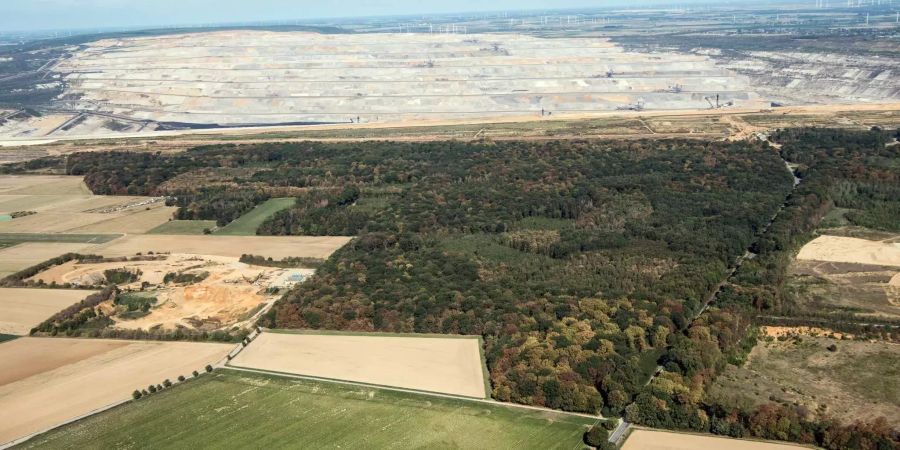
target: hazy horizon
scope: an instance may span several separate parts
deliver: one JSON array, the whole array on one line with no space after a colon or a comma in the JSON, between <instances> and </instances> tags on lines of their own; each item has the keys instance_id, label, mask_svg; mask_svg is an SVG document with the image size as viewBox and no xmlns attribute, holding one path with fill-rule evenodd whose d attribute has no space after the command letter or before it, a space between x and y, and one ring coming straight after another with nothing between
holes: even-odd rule
<instances>
[{"instance_id":1,"label":"hazy horizon","mask_svg":"<svg viewBox=\"0 0 900 450\"><path fill-rule=\"evenodd\" d=\"M622 0L591 1L587 0L497 0L489 2L470 0L460 0L453 2L423 2L411 0L348 0L340 3L284 0L258 0L250 2L203 0L8 0L0 3L0 32L23 32L32 31L151 27L196 24L207 24L211 25L244 22L297 21L375 16L445 14L451 13L500 11L506 9L519 11L524 10L583 8L597 8L637 4ZM691 0L642 0L639 5L680 4L699 3Z\"/></svg>"}]
</instances>

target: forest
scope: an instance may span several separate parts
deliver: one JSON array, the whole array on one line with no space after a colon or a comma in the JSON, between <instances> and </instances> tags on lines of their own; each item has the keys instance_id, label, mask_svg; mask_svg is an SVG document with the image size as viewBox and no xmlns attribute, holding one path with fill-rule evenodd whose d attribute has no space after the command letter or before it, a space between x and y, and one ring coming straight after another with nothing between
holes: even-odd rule
<instances>
[{"instance_id":1,"label":"forest","mask_svg":"<svg viewBox=\"0 0 900 450\"><path fill-rule=\"evenodd\" d=\"M795 325L823 326L815 317L792 317L794 311L790 292L784 288L788 267L794 254L807 242L828 210L834 207L853 207L857 213L848 217L852 224L878 230L895 230L900 216L884 217L881 210L895 210L900 204L900 196L888 194L900 188L900 147L885 145L894 134L875 129L868 132L811 128L779 131L772 136L785 160L796 165L801 182L787 198L784 207L767 230L750 248L756 256L740 265L716 297L712 307L691 324L683 333L676 334L661 360L664 371L642 390L625 410L626 420L650 426L704 431L736 437L753 437L795 441L833 449L892 449L900 445L897 425L882 418L868 424L848 418L817 417L803 408L791 405L763 404L753 410L741 410L706 402L703 391L725 367L726 362L741 362L756 343L755 325L769 323L769 314L782 314ZM823 312L828 327L835 330L851 330L875 339L900 340L900 327L883 324L841 322Z\"/></svg>"},{"instance_id":2,"label":"forest","mask_svg":"<svg viewBox=\"0 0 900 450\"><path fill-rule=\"evenodd\" d=\"M89 187L97 193L160 195L175 177L192 176L197 188L172 201L193 218L222 218L266 198L267 189L295 189L296 205L272 216L257 229L257 235L354 235L355 240L318 265L316 275L287 293L259 323L267 327L482 335L495 399L567 410L626 416L627 420L652 426L810 442L829 448L883 448L896 442L896 433L883 423L811 422L792 408L767 406L756 411L736 411L703 402L703 389L726 363L740 361L755 344L755 327L764 311L790 312L790 298L781 288L791 255L808 239L830 207L853 207L848 219L859 225L888 230L896 226L897 146L885 146L894 133L805 129L779 131L772 136L780 149L763 142L707 142L695 140L579 140L536 142L427 142L304 143L208 146L178 154L84 153L68 157L66 173L85 175ZM795 189L786 161L797 165L796 173L803 181ZM203 177L215 180L215 187L204 186ZM645 385L660 365L663 372Z\"/></svg>"},{"instance_id":3,"label":"forest","mask_svg":"<svg viewBox=\"0 0 900 450\"><path fill-rule=\"evenodd\" d=\"M258 234L356 235L357 239L319 266L316 276L287 294L263 321L264 326L385 331L476 334L484 336L494 398L573 411L620 413L639 391L674 336L686 327L783 202L793 182L779 155L765 144L709 142L688 140L586 141L543 142L309 143L202 147L180 154L86 153L69 156L67 172L85 175L88 186L97 193L159 194L165 182L183 174L214 174L230 198L242 198L247 185L302 188L294 207L274 215L259 228ZM194 199L219 191L199 188Z\"/></svg>"}]
</instances>

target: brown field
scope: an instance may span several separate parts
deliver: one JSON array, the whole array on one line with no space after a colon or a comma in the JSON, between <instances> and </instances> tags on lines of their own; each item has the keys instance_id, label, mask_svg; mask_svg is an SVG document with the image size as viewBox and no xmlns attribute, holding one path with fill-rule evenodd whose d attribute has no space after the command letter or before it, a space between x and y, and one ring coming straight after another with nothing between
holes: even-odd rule
<instances>
[{"instance_id":1,"label":"brown field","mask_svg":"<svg viewBox=\"0 0 900 450\"><path fill-rule=\"evenodd\" d=\"M900 244L874 241L849 237L823 235L806 244L797 255L797 259L836 262L878 265L885 266L900 266Z\"/></svg>"},{"instance_id":2,"label":"brown field","mask_svg":"<svg viewBox=\"0 0 900 450\"><path fill-rule=\"evenodd\" d=\"M280 237L257 236L169 235L130 235L104 244L99 245L91 250L94 253L109 257L118 256L130 256L141 252L146 253L152 251L158 253L184 253L234 257L239 257L243 254L251 254L280 259L290 257L303 257L326 258L349 241L351 237L316 237L302 236Z\"/></svg>"},{"instance_id":3,"label":"brown field","mask_svg":"<svg viewBox=\"0 0 900 450\"><path fill-rule=\"evenodd\" d=\"M230 363L234 366L411 389L481 398L486 398L485 385L478 339L371 335L297 334L267 332L260 335L235 358Z\"/></svg>"},{"instance_id":4,"label":"brown field","mask_svg":"<svg viewBox=\"0 0 900 450\"><path fill-rule=\"evenodd\" d=\"M0 334L26 335L34 327L54 314L90 295L93 291L78 290L34 289L0 288Z\"/></svg>"},{"instance_id":5,"label":"brown field","mask_svg":"<svg viewBox=\"0 0 900 450\"><path fill-rule=\"evenodd\" d=\"M23 243L11 247L0 249L0 276L4 276L18 271L63 254L70 252L78 252L93 246L93 244L73 243Z\"/></svg>"},{"instance_id":6,"label":"brown field","mask_svg":"<svg viewBox=\"0 0 900 450\"><path fill-rule=\"evenodd\" d=\"M121 341L44 338L20 338L0 346L0 374L4 374L0 389L0 444L45 430L100 408L130 399L132 390L159 383L168 378L174 382L179 375L190 376L192 370L201 371L206 364L214 364L225 356L234 346L225 344L175 342ZM9 376L14 367L17 371L15 376Z\"/></svg>"},{"instance_id":7,"label":"brown field","mask_svg":"<svg viewBox=\"0 0 900 450\"><path fill-rule=\"evenodd\" d=\"M713 450L717 449L728 450L787 450L806 449L811 448L795 444L766 441L744 440L710 435L663 431L639 428L631 432L621 449L626 450L697 450L706 449Z\"/></svg>"}]
</instances>

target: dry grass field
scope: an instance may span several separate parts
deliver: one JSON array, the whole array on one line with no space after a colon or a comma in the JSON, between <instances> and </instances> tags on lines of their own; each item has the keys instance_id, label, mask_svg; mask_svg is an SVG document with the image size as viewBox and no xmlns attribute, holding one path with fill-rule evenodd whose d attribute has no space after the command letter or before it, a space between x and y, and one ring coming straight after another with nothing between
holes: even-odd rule
<instances>
[{"instance_id":1,"label":"dry grass field","mask_svg":"<svg viewBox=\"0 0 900 450\"><path fill-rule=\"evenodd\" d=\"M719 450L794 450L811 448L800 445L765 441L742 440L710 435L663 431L639 428L632 431L621 448L623 450Z\"/></svg>"},{"instance_id":2,"label":"dry grass field","mask_svg":"<svg viewBox=\"0 0 900 450\"><path fill-rule=\"evenodd\" d=\"M181 235L130 235L93 248L92 252L105 256L130 256L141 252L146 253L152 251L158 253L184 253L236 257L246 253L279 259L290 257L303 257L326 258L349 241L351 237L318 237L302 236L280 237L256 236L223 236L203 235L199 236Z\"/></svg>"},{"instance_id":3,"label":"dry grass field","mask_svg":"<svg viewBox=\"0 0 900 450\"><path fill-rule=\"evenodd\" d=\"M89 296L93 291L78 290L34 289L0 288L0 334L26 335L35 326L61 310Z\"/></svg>"},{"instance_id":4,"label":"dry grass field","mask_svg":"<svg viewBox=\"0 0 900 450\"><path fill-rule=\"evenodd\" d=\"M707 393L715 402L734 407L751 408L770 402L802 405L813 414L830 415L841 418L866 420L884 416L896 427L900 422L900 384L896 383L900 376L900 344L881 341L843 340L840 333L806 327L767 327L765 335L774 336L763 340L753 349L746 363L741 367L729 366L716 380ZM833 352L827 348L831 345L837 346Z\"/></svg>"},{"instance_id":5,"label":"dry grass field","mask_svg":"<svg viewBox=\"0 0 900 450\"><path fill-rule=\"evenodd\" d=\"M487 397L480 353L480 341L475 338L392 336L376 335L302 334L266 332L257 338L229 364L234 366L325 378L360 382L377 385L482 398Z\"/></svg>"},{"instance_id":6,"label":"dry grass field","mask_svg":"<svg viewBox=\"0 0 900 450\"><path fill-rule=\"evenodd\" d=\"M224 344L169 342L90 340L46 338L20 338L0 346L0 404L0 444L44 430L103 407L130 399L132 390L160 383L165 379L175 380L179 375L189 376L193 370L201 370L207 364L215 363L224 357L233 346Z\"/></svg>"}]
</instances>

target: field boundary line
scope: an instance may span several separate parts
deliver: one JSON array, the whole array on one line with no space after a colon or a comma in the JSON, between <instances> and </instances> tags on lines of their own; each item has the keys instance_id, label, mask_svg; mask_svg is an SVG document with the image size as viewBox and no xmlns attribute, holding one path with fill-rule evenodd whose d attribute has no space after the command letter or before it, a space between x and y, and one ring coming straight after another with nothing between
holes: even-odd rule
<instances>
[{"instance_id":1,"label":"field boundary line","mask_svg":"<svg viewBox=\"0 0 900 450\"><path fill-rule=\"evenodd\" d=\"M502 402L476 397L471 397L402 388L370 384L358 382L325 378L258 369L247 368L238 366L229 365L224 366L224 370L230 370L305 380L379 389L412 394L483 403L496 406L524 409L566 415L574 416L596 420L603 419L602 415L595 415L557 410L534 406Z\"/></svg>"}]
</instances>

